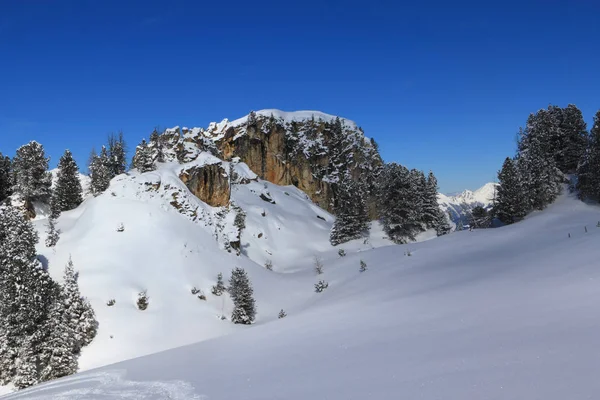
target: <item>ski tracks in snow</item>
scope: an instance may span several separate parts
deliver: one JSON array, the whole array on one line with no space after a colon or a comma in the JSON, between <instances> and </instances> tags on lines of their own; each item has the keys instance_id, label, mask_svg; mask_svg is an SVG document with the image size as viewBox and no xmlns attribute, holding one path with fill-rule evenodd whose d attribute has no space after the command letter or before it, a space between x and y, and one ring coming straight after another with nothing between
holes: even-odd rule
<instances>
[{"instance_id":1,"label":"ski tracks in snow","mask_svg":"<svg viewBox=\"0 0 600 400\"><path fill-rule=\"evenodd\" d=\"M35 400L71 400L75 399L98 400L118 399L135 400L149 399L154 400L208 400L207 396L195 394L194 387L185 381L131 381L124 379L126 372L122 370L107 371L92 373L86 373L56 381L45 385L11 394L11 399Z\"/></svg>"}]
</instances>

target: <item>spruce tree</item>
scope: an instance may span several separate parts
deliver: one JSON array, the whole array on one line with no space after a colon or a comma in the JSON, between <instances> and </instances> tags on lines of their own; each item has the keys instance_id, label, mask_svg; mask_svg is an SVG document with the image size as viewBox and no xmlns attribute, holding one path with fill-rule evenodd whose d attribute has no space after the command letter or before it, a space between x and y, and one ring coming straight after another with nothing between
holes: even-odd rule
<instances>
[{"instance_id":1,"label":"spruce tree","mask_svg":"<svg viewBox=\"0 0 600 400\"><path fill-rule=\"evenodd\" d=\"M504 162L502 169L498 173L499 184L497 191L496 202L494 212L500 221L506 224L510 224L520 220L527 214L527 206L525 202L526 193L525 195L517 167L512 159L507 157Z\"/></svg>"},{"instance_id":2,"label":"spruce tree","mask_svg":"<svg viewBox=\"0 0 600 400\"><path fill-rule=\"evenodd\" d=\"M127 169L127 160L126 156L127 150L127 146L124 137L123 132L119 132L118 136L113 133L110 134L108 138L108 164L109 174L111 179L118 175L125 173Z\"/></svg>"},{"instance_id":3,"label":"spruce tree","mask_svg":"<svg viewBox=\"0 0 600 400\"><path fill-rule=\"evenodd\" d=\"M53 191L52 200L51 204L53 215L56 216L62 212L74 209L80 205L82 201L82 188L79 176L79 169L70 151L66 150L59 162L56 184Z\"/></svg>"},{"instance_id":4,"label":"spruce tree","mask_svg":"<svg viewBox=\"0 0 600 400\"><path fill-rule=\"evenodd\" d=\"M42 145L33 141L18 149L12 163L14 178L14 191L22 196L27 202L38 201L44 202L50 199L51 191L52 177L48 171L49 159L45 155L44 149Z\"/></svg>"},{"instance_id":5,"label":"spruce tree","mask_svg":"<svg viewBox=\"0 0 600 400\"><path fill-rule=\"evenodd\" d=\"M56 219L52 216L51 215L48 219L47 226L47 231L46 229L47 236L45 242L46 247L54 247L57 243L60 237L60 233L56 228L55 223L56 225Z\"/></svg>"},{"instance_id":6,"label":"spruce tree","mask_svg":"<svg viewBox=\"0 0 600 400\"><path fill-rule=\"evenodd\" d=\"M590 133L588 148L586 154L584 161L580 166L578 172L578 183L577 187L579 191L579 196L583 199L600 200L600 109L594 117L594 123Z\"/></svg>"},{"instance_id":7,"label":"spruce tree","mask_svg":"<svg viewBox=\"0 0 600 400\"><path fill-rule=\"evenodd\" d=\"M52 301L55 285L36 257L35 246L39 238L33 226L18 210L11 206L3 208L0 212L0 378L3 384L12 380L18 388L38 382L41 349L44 337L43 330L47 321L49 309Z\"/></svg>"},{"instance_id":8,"label":"spruce tree","mask_svg":"<svg viewBox=\"0 0 600 400\"><path fill-rule=\"evenodd\" d=\"M78 282L78 273L74 270L74 265L70 257L65 267L64 274L63 295L64 299L66 320L70 324L70 328L74 335L74 352L78 354L81 348L90 344L97 334L98 324L93 310L88 300L83 297L80 292Z\"/></svg>"},{"instance_id":9,"label":"spruce tree","mask_svg":"<svg viewBox=\"0 0 600 400\"><path fill-rule=\"evenodd\" d=\"M149 150L153 161L163 163L165 162L164 145L160 135L156 129L150 134L149 145Z\"/></svg>"},{"instance_id":10,"label":"spruce tree","mask_svg":"<svg viewBox=\"0 0 600 400\"><path fill-rule=\"evenodd\" d=\"M133 167L139 171L140 173L144 173L155 169L154 162L152 155L152 151L145 139L143 139L141 143L137 146L135 154L133 158L132 163Z\"/></svg>"},{"instance_id":11,"label":"spruce tree","mask_svg":"<svg viewBox=\"0 0 600 400\"><path fill-rule=\"evenodd\" d=\"M233 269L229 283L229 292L234 304L234 308L231 319L235 324L250 324L255 320L256 310L255 301L253 297L253 289L249 279L245 270L241 268L237 267Z\"/></svg>"},{"instance_id":12,"label":"spruce tree","mask_svg":"<svg viewBox=\"0 0 600 400\"><path fill-rule=\"evenodd\" d=\"M103 146L99 155L94 155L92 154L89 168L90 178L91 179L90 186L92 193L96 196L107 190L110 184L111 176L110 165L107 148Z\"/></svg>"},{"instance_id":13,"label":"spruce tree","mask_svg":"<svg viewBox=\"0 0 600 400\"><path fill-rule=\"evenodd\" d=\"M221 296L226 290L223 280L223 276L220 272L217 276L217 281L216 285L213 286L211 291L213 295L217 296Z\"/></svg>"},{"instance_id":14,"label":"spruce tree","mask_svg":"<svg viewBox=\"0 0 600 400\"><path fill-rule=\"evenodd\" d=\"M389 163L384 166L378 178L377 189L377 201L380 214L380 218L383 224L384 230L390 239L398 243L403 243L409 240L414 240L416 234L423 230L420 213L422 208L421 200L421 196L418 189L419 175L413 172L412 175L409 170L405 167L395 163Z\"/></svg>"},{"instance_id":15,"label":"spruce tree","mask_svg":"<svg viewBox=\"0 0 600 400\"><path fill-rule=\"evenodd\" d=\"M565 173L574 173L583 159L586 151L588 140L587 126L585 122L581 111L574 104L570 104L565 108L560 109L559 126L560 135L564 140L563 147L555 150L558 156L557 161L558 168Z\"/></svg>"},{"instance_id":16,"label":"spruce tree","mask_svg":"<svg viewBox=\"0 0 600 400\"><path fill-rule=\"evenodd\" d=\"M368 209L367 211L365 194L359 183L353 180L345 173L342 180L336 186L337 190L334 209L336 217L330 235L330 241L333 246L364 236L368 232L369 228Z\"/></svg>"},{"instance_id":17,"label":"spruce tree","mask_svg":"<svg viewBox=\"0 0 600 400\"><path fill-rule=\"evenodd\" d=\"M13 183L12 184L11 161L8 156L4 156L0 152L0 203L4 201L7 197L11 195Z\"/></svg>"}]
</instances>

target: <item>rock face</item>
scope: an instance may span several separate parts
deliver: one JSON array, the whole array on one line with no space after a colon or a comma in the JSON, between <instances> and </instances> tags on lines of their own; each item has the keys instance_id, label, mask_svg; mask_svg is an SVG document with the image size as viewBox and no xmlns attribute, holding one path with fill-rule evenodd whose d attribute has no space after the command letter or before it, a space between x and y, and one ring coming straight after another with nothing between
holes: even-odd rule
<instances>
[{"instance_id":1,"label":"rock face","mask_svg":"<svg viewBox=\"0 0 600 400\"><path fill-rule=\"evenodd\" d=\"M261 178L278 185L294 185L306 193L319 206L334 213L339 178L346 175L359 182L373 218L375 217L374 185L375 177L382 163L376 143L365 137L363 132L354 122L316 111L285 112L277 110L262 110L233 121L224 120L220 123L211 123L208 128L183 128L177 127L165 130L160 136L161 153L165 155L166 160L186 163L195 160L203 152L208 152L226 162L237 157ZM195 195L210 205L226 205L229 198L229 188L221 166L206 166L197 170L191 169L182 174L181 178Z\"/></svg>"},{"instance_id":2,"label":"rock face","mask_svg":"<svg viewBox=\"0 0 600 400\"><path fill-rule=\"evenodd\" d=\"M246 117L228 124L209 133L217 137L215 142L223 158L228 159L237 156L262 178L278 185L294 185L309 195L312 200L322 208L333 211L337 181L342 174L348 174L355 180L362 180L367 190L368 204L374 205L371 188L374 175L382 163L375 142L365 138L363 131L352 122L317 112L282 113L276 110L266 110L256 113L252 113Z\"/></svg>"},{"instance_id":3,"label":"rock face","mask_svg":"<svg viewBox=\"0 0 600 400\"><path fill-rule=\"evenodd\" d=\"M229 204L230 192L229 178L227 173L220 163L216 163L202 166L196 166L183 170L179 176L182 181L194 195L204 202L215 207L227 206Z\"/></svg>"}]
</instances>

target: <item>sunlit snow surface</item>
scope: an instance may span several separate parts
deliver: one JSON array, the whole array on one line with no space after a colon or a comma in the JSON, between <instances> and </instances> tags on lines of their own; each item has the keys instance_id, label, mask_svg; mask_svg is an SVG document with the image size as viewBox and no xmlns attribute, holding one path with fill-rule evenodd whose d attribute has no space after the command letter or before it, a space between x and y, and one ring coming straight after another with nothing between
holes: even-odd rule
<instances>
[{"instance_id":1,"label":"sunlit snow surface","mask_svg":"<svg viewBox=\"0 0 600 400\"><path fill-rule=\"evenodd\" d=\"M209 229L161 206L156 198L106 195L89 201L60 221L64 232L56 252L45 250L53 275L58 274L70 252L81 273L82 292L90 297L100 319L100 335L81 357L82 369L171 348L163 352L110 365L10 395L6 399L409 399L549 399L598 399L600 362L600 227L600 207L585 204L565 195L543 212L534 213L521 223L496 229L465 231L422 242L399 246L388 245L377 225L368 244L360 240L341 246L348 253L344 258L326 242L332 217L305 200L297 189L266 185L276 204L265 203L256 194L265 189L262 181L234 190L234 198L249 213L242 242L246 255L238 257L219 248ZM254 285L258 308L258 320L252 327L236 326L218 319L223 300L208 291L219 271L226 275L234 265L246 267ZM148 311L135 310L134 296L145 287L151 299ZM200 285L209 299L203 303L188 292L191 285ZM322 258L326 273L317 277L310 260L316 255ZM318 279L329 281L329 288L318 295L313 287ZM266 271L262 263L272 258L275 272ZM114 227L123 220L127 230L116 234ZM118 299L115 308L103 305L111 297ZM360 260L366 261L369 270L359 273ZM276 319L281 307L289 314L285 319ZM231 310L226 298L225 313Z\"/></svg>"}]
</instances>

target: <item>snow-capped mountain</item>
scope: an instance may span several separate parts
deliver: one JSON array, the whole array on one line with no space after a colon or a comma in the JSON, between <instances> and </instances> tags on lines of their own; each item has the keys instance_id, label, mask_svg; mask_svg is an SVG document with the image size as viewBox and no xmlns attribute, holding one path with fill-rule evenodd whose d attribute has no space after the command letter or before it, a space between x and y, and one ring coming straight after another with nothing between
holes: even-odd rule
<instances>
[{"instance_id":1,"label":"snow-capped mountain","mask_svg":"<svg viewBox=\"0 0 600 400\"><path fill-rule=\"evenodd\" d=\"M472 209L478 206L481 206L487 209L492 206L495 193L497 187L497 183L488 183L475 191L467 190L457 194L449 195L438 193L438 202L443 210L449 214L453 222L457 223L460 219L464 223L466 222Z\"/></svg>"}]
</instances>

